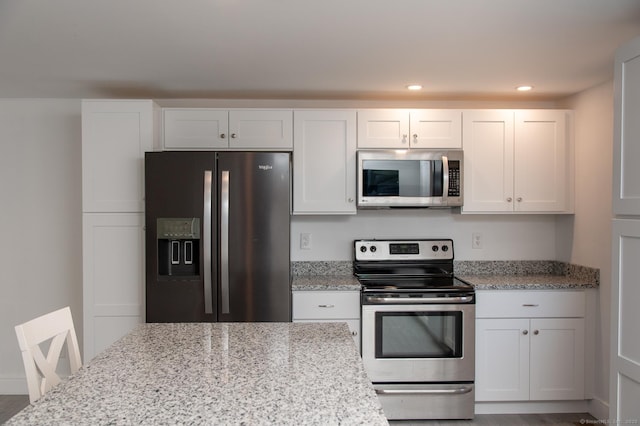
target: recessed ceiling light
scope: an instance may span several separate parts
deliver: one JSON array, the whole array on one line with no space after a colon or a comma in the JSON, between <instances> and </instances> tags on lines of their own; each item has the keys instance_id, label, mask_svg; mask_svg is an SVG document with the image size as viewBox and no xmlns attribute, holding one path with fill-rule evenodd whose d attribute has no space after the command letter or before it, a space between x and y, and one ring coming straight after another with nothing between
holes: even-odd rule
<instances>
[{"instance_id":1,"label":"recessed ceiling light","mask_svg":"<svg viewBox=\"0 0 640 426\"><path fill-rule=\"evenodd\" d=\"M412 84L407 86L406 86L408 90L417 91L422 89L422 85L416 84Z\"/></svg>"},{"instance_id":2,"label":"recessed ceiling light","mask_svg":"<svg viewBox=\"0 0 640 426\"><path fill-rule=\"evenodd\" d=\"M516 90L521 91L531 91L533 88L533 86L527 85L516 86Z\"/></svg>"}]
</instances>

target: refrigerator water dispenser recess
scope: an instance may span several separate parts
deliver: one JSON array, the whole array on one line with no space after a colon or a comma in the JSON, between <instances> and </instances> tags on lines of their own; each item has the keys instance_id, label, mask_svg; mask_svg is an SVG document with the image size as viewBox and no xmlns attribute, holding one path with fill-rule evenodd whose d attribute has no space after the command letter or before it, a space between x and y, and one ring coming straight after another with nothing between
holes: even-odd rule
<instances>
[{"instance_id":1,"label":"refrigerator water dispenser recess","mask_svg":"<svg viewBox=\"0 0 640 426\"><path fill-rule=\"evenodd\" d=\"M158 274L161 276L199 276L199 266L200 258L199 254L200 244L200 218L157 218L157 225L158 255Z\"/></svg>"}]
</instances>

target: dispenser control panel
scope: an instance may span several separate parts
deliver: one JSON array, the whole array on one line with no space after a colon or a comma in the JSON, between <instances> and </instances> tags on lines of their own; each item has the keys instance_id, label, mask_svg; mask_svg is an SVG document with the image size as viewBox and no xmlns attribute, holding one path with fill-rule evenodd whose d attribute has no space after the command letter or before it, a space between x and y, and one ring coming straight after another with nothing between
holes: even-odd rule
<instances>
[{"instance_id":1,"label":"dispenser control panel","mask_svg":"<svg viewBox=\"0 0 640 426\"><path fill-rule=\"evenodd\" d=\"M157 218L157 239L200 239L200 218Z\"/></svg>"}]
</instances>

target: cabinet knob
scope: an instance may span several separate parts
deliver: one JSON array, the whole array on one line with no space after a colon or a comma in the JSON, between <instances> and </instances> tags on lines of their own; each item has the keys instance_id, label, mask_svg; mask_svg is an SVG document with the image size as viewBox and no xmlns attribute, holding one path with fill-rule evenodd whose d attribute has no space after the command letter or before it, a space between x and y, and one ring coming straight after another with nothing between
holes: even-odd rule
<instances>
[{"instance_id":1,"label":"cabinet knob","mask_svg":"<svg viewBox=\"0 0 640 426\"><path fill-rule=\"evenodd\" d=\"M226 135L227 134L224 133L220 134L220 138L223 139L227 138L226 137Z\"/></svg>"},{"instance_id":2,"label":"cabinet knob","mask_svg":"<svg viewBox=\"0 0 640 426\"><path fill-rule=\"evenodd\" d=\"M318 305L318 307L323 308L333 308L336 306L332 304L320 304L322 305Z\"/></svg>"},{"instance_id":3,"label":"cabinet knob","mask_svg":"<svg viewBox=\"0 0 640 426\"><path fill-rule=\"evenodd\" d=\"M354 201L354 199L352 198L348 198L348 202L351 203L355 202Z\"/></svg>"},{"instance_id":4,"label":"cabinet knob","mask_svg":"<svg viewBox=\"0 0 640 426\"><path fill-rule=\"evenodd\" d=\"M418 136L417 134L413 134L414 143L415 142L417 142Z\"/></svg>"},{"instance_id":5,"label":"cabinet knob","mask_svg":"<svg viewBox=\"0 0 640 426\"><path fill-rule=\"evenodd\" d=\"M539 330L534 330L533 334L536 335L540 334L539 333Z\"/></svg>"},{"instance_id":6,"label":"cabinet knob","mask_svg":"<svg viewBox=\"0 0 640 426\"><path fill-rule=\"evenodd\" d=\"M235 139L236 137L237 139L237 134L236 133L232 133L231 136L231 138Z\"/></svg>"},{"instance_id":7,"label":"cabinet knob","mask_svg":"<svg viewBox=\"0 0 640 426\"><path fill-rule=\"evenodd\" d=\"M512 198L511 197L507 197L506 201L507 199L507 202L512 202Z\"/></svg>"},{"instance_id":8,"label":"cabinet knob","mask_svg":"<svg viewBox=\"0 0 640 426\"><path fill-rule=\"evenodd\" d=\"M517 200L519 202L523 201L522 200L522 197L518 197Z\"/></svg>"},{"instance_id":9,"label":"cabinet knob","mask_svg":"<svg viewBox=\"0 0 640 426\"><path fill-rule=\"evenodd\" d=\"M528 335L528 330L523 330L522 334L524 335Z\"/></svg>"},{"instance_id":10,"label":"cabinet knob","mask_svg":"<svg viewBox=\"0 0 640 426\"><path fill-rule=\"evenodd\" d=\"M407 143L407 136L405 133L402 137L402 141L403 145L405 143Z\"/></svg>"},{"instance_id":11,"label":"cabinet knob","mask_svg":"<svg viewBox=\"0 0 640 426\"><path fill-rule=\"evenodd\" d=\"M353 331L351 332L352 336L357 336L358 334L358 332L357 331Z\"/></svg>"}]
</instances>

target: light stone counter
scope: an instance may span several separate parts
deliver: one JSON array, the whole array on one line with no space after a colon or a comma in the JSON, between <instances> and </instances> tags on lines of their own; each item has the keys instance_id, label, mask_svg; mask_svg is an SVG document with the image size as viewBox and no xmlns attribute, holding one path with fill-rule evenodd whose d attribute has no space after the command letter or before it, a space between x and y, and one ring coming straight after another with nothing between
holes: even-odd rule
<instances>
[{"instance_id":1,"label":"light stone counter","mask_svg":"<svg viewBox=\"0 0 640 426\"><path fill-rule=\"evenodd\" d=\"M360 291L361 286L357 279L352 275L313 275L311 276L294 276L292 280L292 291Z\"/></svg>"},{"instance_id":2,"label":"light stone counter","mask_svg":"<svg viewBox=\"0 0 640 426\"><path fill-rule=\"evenodd\" d=\"M131 424L248 425L276 424L281 425L383 425L388 424L346 325L342 323L185 323L181 324L142 324L96 357L76 374L53 389L38 401L13 417L7 424L12 425L72 424L77 425Z\"/></svg>"},{"instance_id":3,"label":"light stone counter","mask_svg":"<svg viewBox=\"0 0 640 426\"><path fill-rule=\"evenodd\" d=\"M584 289L597 287L597 283L588 281L570 276L552 275L483 275L467 276L463 275L458 277L472 285L477 290L506 290L510 289L517 290L560 289Z\"/></svg>"}]
</instances>

